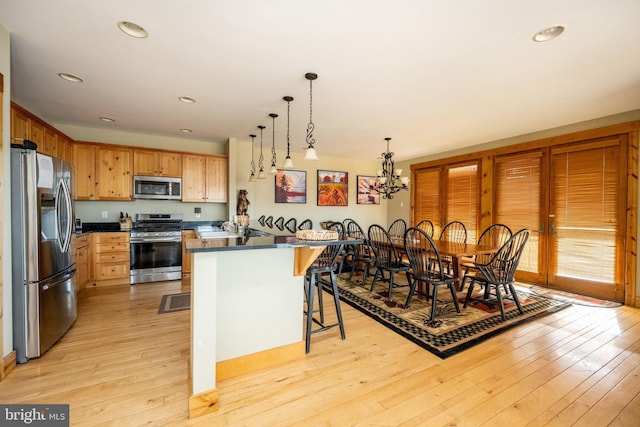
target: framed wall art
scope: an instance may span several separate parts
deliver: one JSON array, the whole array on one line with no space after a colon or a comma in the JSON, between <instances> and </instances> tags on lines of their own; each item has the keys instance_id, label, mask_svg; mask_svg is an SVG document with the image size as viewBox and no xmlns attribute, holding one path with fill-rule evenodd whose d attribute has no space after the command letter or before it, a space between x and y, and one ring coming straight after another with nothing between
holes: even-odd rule
<instances>
[{"instance_id":1,"label":"framed wall art","mask_svg":"<svg viewBox=\"0 0 640 427\"><path fill-rule=\"evenodd\" d=\"M333 171L325 170L318 170L317 185L317 206L348 206L348 172Z\"/></svg>"},{"instance_id":2,"label":"framed wall art","mask_svg":"<svg viewBox=\"0 0 640 427\"><path fill-rule=\"evenodd\" d=\"M306 171L286 170L282 170L278 169L275 178L275 203L298 203L302 204L306 203Z\"/></svg>"},{"instance_id":3,"label":"framed wall art","mask_svg":"<svg viewBox=\"0 0 640 427\"><path fill-rule=\"evenodd\" d=\"M379 184L375 176L367 176L357 175L357 204L361 204L380 205L380 195L378 190Z\"/></svg>"}]
</instances>

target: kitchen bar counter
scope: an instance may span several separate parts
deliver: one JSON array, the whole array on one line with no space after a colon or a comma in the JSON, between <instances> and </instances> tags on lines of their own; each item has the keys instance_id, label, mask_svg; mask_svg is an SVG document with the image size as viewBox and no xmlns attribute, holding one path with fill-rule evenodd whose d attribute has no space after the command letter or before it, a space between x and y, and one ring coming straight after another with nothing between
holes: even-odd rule
<instances>
[{"instance_id":1,"label":"kitchen bar counter","mask_svg":"<svg viewBox=\"0 0 640 427\"><path fill-rule=\"evenodd\" d=\"M327 245L362 243L358 240L306 241L291 236L266 236L200 239L193 239L186 242L187 253L193 256L191 278L191 341L189 417L193 418L216 410L218 406L217 381L305 357L305 345L303 337L304 272Z\"/></svg>"}]
</instances>

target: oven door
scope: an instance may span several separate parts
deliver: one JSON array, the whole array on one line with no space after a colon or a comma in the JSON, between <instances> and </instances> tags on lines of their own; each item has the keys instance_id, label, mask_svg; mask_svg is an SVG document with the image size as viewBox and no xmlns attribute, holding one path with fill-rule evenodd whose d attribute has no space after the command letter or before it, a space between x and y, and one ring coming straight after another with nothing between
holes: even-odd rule
<instances>
[{"instance_id":1,"label":"oven door","mask_svg":"<svg viewBox=\"0 0 640 427\"><path fill-rule=\"evenodd\" d=\"M153 241L132 241L130 245L130 261L131 265L130 276L130 284L144 283L171 280L180 280L182 277L182 248L181 241L172 240L168 241L164 240L157 240Z\"/></svg>"}]
</instances>

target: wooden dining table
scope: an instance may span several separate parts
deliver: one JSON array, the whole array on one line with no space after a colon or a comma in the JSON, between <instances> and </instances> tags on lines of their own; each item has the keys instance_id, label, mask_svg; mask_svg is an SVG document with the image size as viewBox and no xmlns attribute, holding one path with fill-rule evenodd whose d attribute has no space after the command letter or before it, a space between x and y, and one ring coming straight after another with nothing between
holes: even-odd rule
<instances>
[{"instance_id":1,"label":"wooden dining table","mask_svg":"<svg viewBox=\"0 0 640 427\"><path fill-rule=\"evenodd\" d=\"M453 276L461 278L458 286L461 286L464 273L460 267L461 258L466 257L472 257L476 255L489 254L496 252L499 248L491 245L481 245L470 243L464 243L441 240L433 240L433 242L437 248L441 257L447 256L451 257L453 269ZM392 237L395 249L404 254L404 240L401 238L396 238Z\"/></svg>"}]
</instances>

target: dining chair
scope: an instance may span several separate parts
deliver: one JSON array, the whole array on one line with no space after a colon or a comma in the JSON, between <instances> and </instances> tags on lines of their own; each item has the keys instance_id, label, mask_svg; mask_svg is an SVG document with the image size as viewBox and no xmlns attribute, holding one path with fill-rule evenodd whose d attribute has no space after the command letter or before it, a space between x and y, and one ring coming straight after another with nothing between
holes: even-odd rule
<instances>
[{"instance_id":1,"label":"dining chair","mask_svg":"<svg viewBox=\"0 0 640 427\"><path fill-rule=\"evenodd\" d=\"M529 230L523 229L513 234L492 257L490 261L483 263L474 262L475 266L481 273L486 287L482 300L485 304L490 300L490 290L493 290L501 313L502 321L506 320L503 298L500 289L507 287L511 294L510 298L514 301L520 314L524 314L522 307L517 294L513 286L515 279L515 274L523 251L529 236ZM476 280L471 280L464 303L464 308L472 298L473 291Z\"/></svg>"},{"instance_id":2,"label":"dining chair","mask_svg":"<svg viewBox=\"0 0 640 427\"><path fill-rule=\"evenodd\" d=\"M298 229L301 230L307 230L312 229L313 225L312 221L309 219L305 219L298 225Z\"/></svg>"},{"instance_id":3,"label":"dining chair","mask_svg":"<svg viewBox=\"0 0 640 427\"><path fill-rule=\"evenodd\" d=\"M388 233L393 237L402 239L407 228L406 221L402 219L398 219L394 221L393 221L391 225L389 226Z\"/></svg>"},{"instance_id":4,"label":"dining chair","mask_svg":"<svg viewBox=\"0 0 640 427\"><path fill-rule=\"evenodd\" d=\"M368 240L359 224L354 221L349 223L347 230L347 236L353 238L364 241L360 244L352 245L353 251L351 261L351 271L348 279L351 280L354 273L358 268L361 263L363 275L362 281L363 287L366 283L367 277L369 274L369 270L374 258L373 257L372 251L368 243Z\"/></svg>"},{"instance_id":5,"label":"dining chair","mask_svg":"<svg viewBox=\"0 0 640 427\"><path fill-rule=\"evenodd\" d=\"M410 284L410 288L404 308L408 308L412 297L415 293L423 294L427 299L432 298L430 320L434 322L436 315L436 306L438 302L438 288L445 285L449 290L451 294L451 299L455 307L456 312L460 313L460 309L457 298L455 286L459 278L445 274L439 252L433 241L425 231L416 227L412 227L407 230L404 237L405 252L409 260L409 265L411 269L411 275L413 279ZM423 292L416 286L420 283L425 284Z\"/></svg>"},{"instance_id":6,"label":"dining chair","mask_svg":"<svg viewBox=\"0 0 640 427\"><path fill-rule=\"evenodd\" d=\"M424 231L429 237L433 238L434 231L435 229L433 224L430 220L426 219L424 219L419 222L416 226L416 228L418 228Z\"/></svg>"},{"instance_id":7,"label":"dining chair","mask_svg":"<svg viewBox=\"0 0 640 427\"><path fill-rule=\"evenodd\" d=\"M478 245L483 246L492 246L496 248L500 248L508 240L512 237L512 230L506 225L498 223L490 226L482 232L478 240ZM463 290L467 280L477 279L476 281L482 283L482 277L479 271L474 264L475 262L484 263L490 261L492 254L480 254L471 259L467 259L461 263L464 268L464 271L460 289ZM506 288L504 292L508 292Z\"/></svg>"},{"instance_id":8,"label":"dining chair","mask_svg":"<svg viewBox=\"0 0 640 427\"><path fill-rule=\"evenodd\" d=\"M376 224L372 224L368 230L368 242L374 253L374 263L376 270L371 286L370 291L373 291L377 280L387 281L384 276L385 271L389 273L389 283L387 300L392 301L392 291L394 287L408 286L411 282L409 272L409 266L403 263L400 255L394 245L394 243L389 233L382 227ZM394 284L394 274L405 272L407 279L407 285Z\"/></svg>"},{"instance_id":9,"label":"dining chair","mask_svg":"<svg viewBox=\"0 0 640 427\"><path fill-rule=\"evenodd\" d=\"M338 326L340 330L341 340L345 339L345 333L344 324L341 311L336 276L337 261L344 245L340 244L338 245L327 245L325 248L306 271L304 281L304 286L306 306L304 313L306 315L305 348L306 353L310 353L311 335ZM324 308L322 296L322 285L320 282L323 274L329 274L337 319L336 323L328 324L325 323L324 314ZM318 309L314 311L314 296L317 291L318 297ZM313 329L314 324L318 325L318 328ZM314 317L314 313L318 313L318 317Z\"/></svg>"},{"instance_id":10,"label":"dining chair","mask_svg":"<svg viewBox=\"0 0 640 427\"><path fill-rule=\"evenodd\" d=\"M284 219L281 215L281 217L277 218L274 224L280 231L284 230Z\"/></svg>"},{"instance_id":11,"label":"dining chair","mask_svg":"<svg viewBox=\"0 0 640 427\"><path fill-rule=\"evenodd\" d=\"M268 228L273 228L273 218L274 217L270 216L266 218L265 223Z\"/></svg>"},{"instance_id":12,"label":"dining chair","mask_svg":"<svg viewBox=\"0 0 640 427\"><path fill-rule=\"evenodd\" d=\"M297 231L297 222L296 218L291 218L285 222L284 225L284 226L289 232L294 233Z\"/></svg>"},{"instance_id":13,"label":"dining chair","mask_svg":"<svg viewBox=\"0 0 640 427\"><path fill-rule=\"evenodd\" d=\"M355 222L354 220L350 218L347 218L342 221L345 231L349 230L348 229L348 227L351 222Z\"/></svg>"},{"instance_id":14,"label":"dining chair","mask_svg":"<svg viewBox=\"0 0 640 427\"><path fill-rule=\"evenodd\" d=\"M466 228L462 222L455 220L446 224L443 228L440 234L439 239L440 240L463 243L466 243L467 237L467 232ZM450 274L451 270L452 258L448 256L442 257L443 264L445 264L447 269L447 273Z\"/></svg>"},{"instance_id":15,"label":"dining chair","mask_svg":"<svg viewBox=\"0 0 640 427\"><path fill-rule=\"evenodd\" d=\"M327 230L337 231L340 239L345 239L345 230L344 226L342 222L333 221L327 226ZM343 245L338 256L337 265L337 270L338 274L341 274L345 262L348 256L348 252L344 245Z\"/></svg>"}]
</instances>

